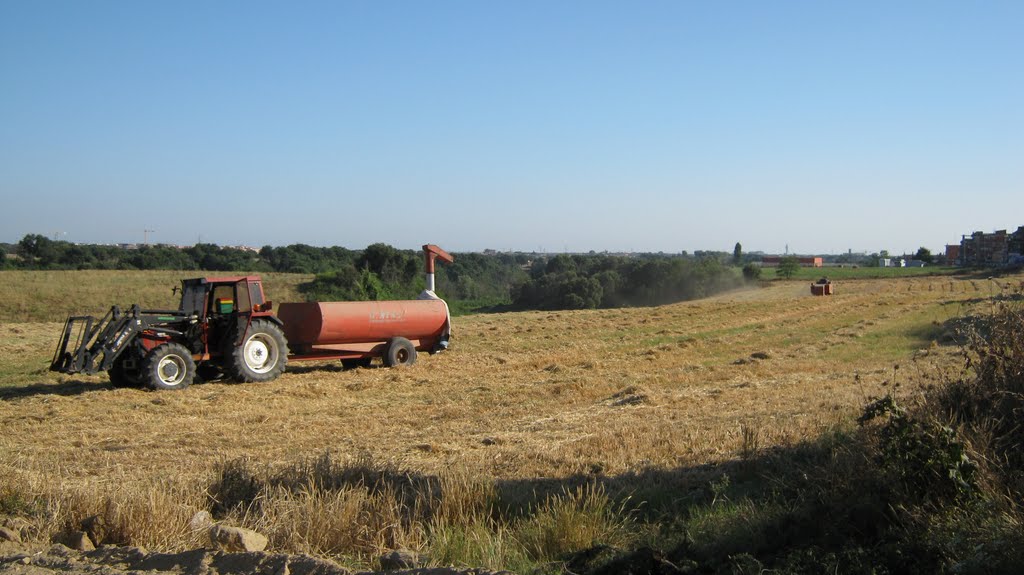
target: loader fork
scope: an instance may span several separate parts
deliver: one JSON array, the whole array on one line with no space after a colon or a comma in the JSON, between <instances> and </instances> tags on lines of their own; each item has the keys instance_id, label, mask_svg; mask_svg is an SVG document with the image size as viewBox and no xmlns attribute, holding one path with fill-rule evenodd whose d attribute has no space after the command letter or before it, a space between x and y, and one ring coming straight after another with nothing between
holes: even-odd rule
<instances>
[{"instance_id":1,"label":"loader fork","mask_svg":"<svg viewBox=\"0 0 1024 575\"><path fill-rule=\"evenodd\" d=\"M72 316L66 321L63 333L51 363L50 370L69 374L82 372L89 375L110 369L114 361L143 328L139 316L140 310L138 305L134 305L129 313L123 314L118 306L113 306L109 312L98 321L92 316Z\"/></svg>"}]
</instances>

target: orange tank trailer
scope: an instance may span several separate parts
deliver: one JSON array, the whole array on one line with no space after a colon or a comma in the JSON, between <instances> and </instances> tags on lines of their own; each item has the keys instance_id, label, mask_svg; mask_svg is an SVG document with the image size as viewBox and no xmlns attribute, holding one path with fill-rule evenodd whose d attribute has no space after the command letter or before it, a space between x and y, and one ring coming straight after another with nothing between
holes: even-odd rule
<instances>
[{"instance_id":1,"label":"orange tank trailer","mask_svg":"<svg viewBox=\"0 0 1024 575\"><path fill-rule=\"evenodd\" d=\"M452 256L437 246L429 243L423 246L426 268L426 289L414 300L342 302L304 302L279 304L276 315L280 319L290 353L288 361L340 359L353 365L365 364L376 357L381 357L386 365L408 365L416 362L416 351L425 351L432 354L447 349L450 337L450 314L447 304L434 293L435 259L452 262Z\"/></svg>"},{"instance_id":2,"label":"orange tank trailer","mask_svg":"<svg viewBox=\"0 0 1024 575\"><path fill-rule=\"evenodd\" d=\"M338 354L347 350L357 355L362 355L396 337L402 337L411 341L418 351L434 352L447 341L449 326L448 308L444 301L437 299L400 301L280 303L277 315L284 325L284 330L290 349L298 355Z\"/></svg>"}]
</instances>

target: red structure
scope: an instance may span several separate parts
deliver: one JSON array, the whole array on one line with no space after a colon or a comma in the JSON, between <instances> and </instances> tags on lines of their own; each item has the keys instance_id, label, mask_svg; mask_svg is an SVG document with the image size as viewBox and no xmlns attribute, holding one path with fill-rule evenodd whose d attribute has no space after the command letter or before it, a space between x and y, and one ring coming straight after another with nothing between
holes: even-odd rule
<instances>
[{"instance_id":1,"label":"red structure","mask_svg":"<svg viewBox=\"0 0 1024 575\"><path fill-rule=\"evenodd\" d=\"M819 268L823 267L823 258L819 257L796 257L798 263L803 267ZM764 256L762 259L762 265L768 267L777 267L785 257L782 256Z\"/></svg>"},{"instance_id":2,"label":"red structure","mask_svg":"<svg viewBox=\"0 0 1024 575\"><path fill-rule=\"evenodd\" d=\"M349 302L304 302L280 304L277 315L282 322L289 349L296 353L289 360L363 358L379 356L393 338L401 337L409 340L418 351L435 352L447 343L449 326L448 309L444 301L436 299L421 300Z\"/></svg>"},{"instance_id":3,"label":"red structure","mask_svg":"<svg viewBox=\"0 0 1024 575\"><path fill-rule=\"evenodd\" d=\"M979 231L974 232L969 236L963 235L961 241L958 261L960 265L971 266L984 266L1001 265L1007 263L1009 252L1009 241L1010 237L1006 230L998 230L990 234Z\"/></svg>"},{"instance_id":4,"label":"red structure","mask_svg":"<svg viewBox=\"0 0 1024 575\"><path fill-rule=\"evenodd\" d=\"M453 262L453 257L445 251L433 244L422 245L425 257L426 277L426 291L432 293L435 288L435 260L439 258L443 261L450 263Z\"/></svg>"},{"instance_id":5,"label":"red structure","mask_svg":"<svg viewBox=\"0 0 1024 575\"><path fill-rule=\"evenodd\" d=\"M826 278L823 278L810 285L810 290L812 295L819 296L833 295L834 293L832 282Z\"/></svg>"}]
</instances>

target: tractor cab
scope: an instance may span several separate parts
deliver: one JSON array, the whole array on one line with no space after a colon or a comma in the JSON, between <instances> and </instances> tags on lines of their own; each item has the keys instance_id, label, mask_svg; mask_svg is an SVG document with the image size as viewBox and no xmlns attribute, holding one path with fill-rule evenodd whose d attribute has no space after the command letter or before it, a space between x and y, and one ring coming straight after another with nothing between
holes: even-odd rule
<instances>
[{"instance_id":1,"label":"tractor cab","mask_svg":"<svg viewBox=\"0 0 1024 575\"><path fill-rule=\"evenodd\" d=\"M260 276L242 276L240 277L198 278L182 280L182 295L180 311L203 318L237 312L246 313L253 311L261 312L271 309L264 300Z\"/></svg>"},{"instance_id":2,"label":"tractor cab","mask_svg":"<svg viewBox=\"0 0 1024 575\"><path fill-rule=\"evenodd\" d=\"M231 333L244 334L252 316L267 316L272 304L264 300L260 276L238 276L231 277L196 278L182 280L180 311L196 319L200 331L196 353L218 353L224 349L224 338Z\"/></svg>"}]
</instances>

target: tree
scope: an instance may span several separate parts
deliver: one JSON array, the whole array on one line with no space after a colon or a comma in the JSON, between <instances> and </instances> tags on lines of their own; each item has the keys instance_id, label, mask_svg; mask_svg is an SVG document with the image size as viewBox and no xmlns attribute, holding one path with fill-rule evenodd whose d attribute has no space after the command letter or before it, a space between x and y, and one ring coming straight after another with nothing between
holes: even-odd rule
<instances>
[{"instance_id":1,"label":"tree","mask_svg":"<svg viewBox=\"0 0 1024 575\"><path fill-rule=\"evenodd\" d=\"M356 264L357 268L369 270L377 277L391 295L396 296L404 294L411 297L415 295L410 287L415 278L419 276L421 267L421 260L416 253L410 250L399 250L387 244L377 243L369 246L363 251ZM379 299L374 297L369 291L371 299Z\"/></svg>"},{"instance_id":2,"label":"tree","mask_svg":"<svg viewBox=\"0 0 1024 575\"><path fill-rule=\"evenodd\" d=\"M30 269L40 269L55 268L65 251L71 244L64 241L55 241L39 234L27 234L18 244L16 250L18 256L22 258L22 265Z\"/></svg>"},{"instance_id":3,"label":"tree","mask_svg":"<svg viewBox=\"0 0 1024 575\"><path fill-rule=\"evenodd\" d=\"M378 276L369 269L363 269L360 284L362 290L366 295L368 299L377 301L391 299L391 296L387 288Z\"/></svg>"},{"instance_id":4,"label":"tree","mask_svg":"<svg viewBox=\"0 0 1024 575\"><path fill-rule=\"evenodd\" d=\"M559 254L548 260L546 267L545 273L549 274L570 273L575 273L577 270L577 264L571 256Z\"/></svg>"},{"instance_id":5,"label":"tree","mask_svg":"<svg viewBox=\"0 0 1024 575\"><path fill-rule=\"evenodd\" d=\"M934 263L934 257L930 251L924 247L920 247L917 251L914 258L924 262L930 264Z\"/></svg>"},{"instance_id":6,"label":"tree","mask_svg":"<svg viewBox=\"0 0 1024 575\"><path fill-rule=\"evenodd\" d=\"M777 269L777 275L786 279L792 278L800 268L799 260L793 256L789 256L781 259Z\"/></svg>"},{"instance_id":7,"label":"tree","mask_svg":"<svg viewBox=\"0 0 1024 575\"><path fill-rule=\"evenodd\" d=\"M738 266L742 261L742 248L741 243L737 242L734 247L733 254L733 264Z\"/></svg>"},{"instance_id":8,"label":"tree","mask_svg":"<svg viewBox=\"0 0 1024 575\"><path fill-rule=\"evenodd\" d=\"M742 268L742 272L744 277L747 281L755 281L759 279L761 275L762 271L761 267L755 263L748 263Z\"/></svg>"}]
</instances>

